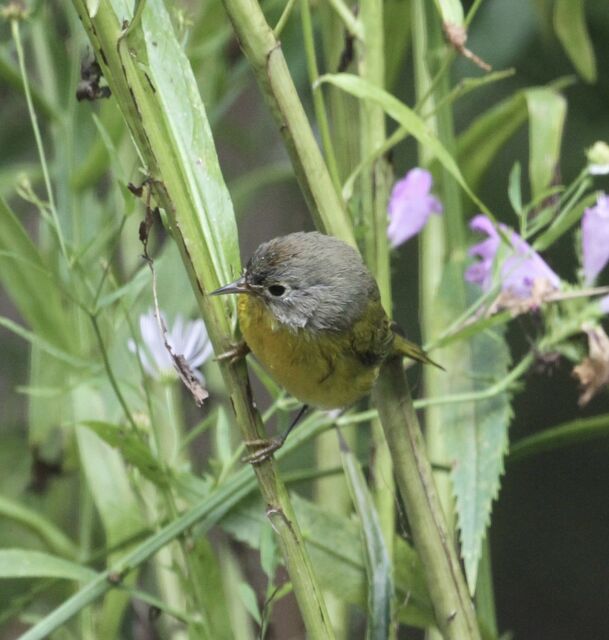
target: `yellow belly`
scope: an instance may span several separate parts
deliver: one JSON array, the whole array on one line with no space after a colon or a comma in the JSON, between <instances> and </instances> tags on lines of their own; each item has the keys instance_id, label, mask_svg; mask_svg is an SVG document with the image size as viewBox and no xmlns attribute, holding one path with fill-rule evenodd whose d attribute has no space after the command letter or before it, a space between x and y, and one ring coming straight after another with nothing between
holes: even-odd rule
<instances>
[{"instance_id":1,"label":"yellow belly","mask_svg":"<svg viewBox=\"0 0 609 640\"><path fill-rule=\"evenodd\" d=\"M329 333L313 334L305 330L291 331L276 322L271 314L254 296L241 294L238 303L239 321L242 334L252 352L277 383L281 385L292 395L305 404L326 409L342 408L351 404L369 392L378 374L379 366L364 365L350 349L351 335L337 335Z\"/></svg>"}]
</instances>

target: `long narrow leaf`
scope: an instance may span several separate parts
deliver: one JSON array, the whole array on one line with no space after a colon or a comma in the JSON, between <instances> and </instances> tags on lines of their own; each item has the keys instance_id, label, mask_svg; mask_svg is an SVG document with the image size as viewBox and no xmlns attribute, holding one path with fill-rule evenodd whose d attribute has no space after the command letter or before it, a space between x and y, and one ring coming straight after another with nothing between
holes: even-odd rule
<instances>
[{"instance_id":1,"label":"long narrow leaf","mask_svg":"<svg viewBox=\"0 0 609 640\"><path fill-rule=\"evenodd\" d=\"M390 632L392 601L394 597L391 561L387 549L374 502L366 484L360 465L340 435L341 439L341 456L350 492L359 517L365 550L366 569L368 580L368 616L367 637L371 640L384 640L389 637Z\"/></svg>"},{"instance_id":2,"label":"long narrow leaf","mask_svg":"<svg viewBox=\"0 0 609 640\"><path fill-rule=\"evenodd\" d=\"M423 145L427 147L437 158L444 168L453 176L468 195L484 213L491 215L487 207L479 199L468 185L454 159L425 123L415 112L389 93L377 87L354 75L341 73L342 74L326 74L320 78L320 82L327 82L363 100L370 100L381 105L385 112L396 121Z\"/></svg>"},{"instance_id":3,"label":"long narrow leaf","mask_svg":"<svg viewBox=\"0 0 609 640\"><path fill-rule=\"evenodd\" d=\"M95 572L88 568L78 564L53 555L28 549L0 549L0 579L15 578L56 578L80 581L87 581L96 576Z\"/></svg>"}]
</instances>

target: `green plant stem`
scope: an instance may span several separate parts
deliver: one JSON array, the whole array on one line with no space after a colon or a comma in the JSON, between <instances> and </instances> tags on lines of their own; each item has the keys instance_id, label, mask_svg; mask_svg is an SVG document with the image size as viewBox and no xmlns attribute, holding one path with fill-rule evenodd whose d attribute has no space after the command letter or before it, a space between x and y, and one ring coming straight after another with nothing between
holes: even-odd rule
<instances>
[{"instance_id":1,"label":"green plant stem","mask_svg":"<svg viewBox=\"0 0 609 640\"><path fill-rule=\"evenodd\" d=\"M459 185L445 169L441 171L442 200L445 214L441 219L432 220L422 235L420 260L421 268L421 310L424 340L428 341L435 336L457 315L467 308L465 284L460 276L452 277L465 255L464 248L465 233ZM436 115L426 121L444 145L454 156L455 144L451 112L447 101L441 109L437 107L450 93L449 68L453 55L446 50L438 18L433 6L423 0L413 0L413 49L416 90L419 105L424 99L428 110ZM442 350L437 355L447 370L446 374L429 367L425 369L425 394L435 397L467 396L469 383L453 372L462 371L470 356L468 345L461 343ZM431 405L426 412L426 440L431 460L450 460L444 435L445 412L442 407ZM434 475L450 534L446 544L457 557L454 542L454 511L451 482L448 474ZM468 637L479 637L474 611L460 566L457 560L458 579L455 585L461 602L466 600L472 613ZM432 159L425 147L419 147L419 158L422 165L429 165ZM450 294L440 296L441 287L450 286ZM436 638L437 634L433 631L428 634L429 639ZM446 638L446 631L440 627L441 632Z\"/></svg>"},{"instance_id":2,"label":"green plant stem","mask_svg":"<svg viewBox=\"0 0 609 640\"><path fill-rule=\"evenodd\" d=\"M446 527L442 510L435 488L431 467L425 453L425 447L400 359L390 359L383 364L379 378L373 393L393 458L397 484L403 498L415 545L420 556L438 627L445 640L471 640L480 638L475 613L451 537Z\"/></svg>"},{"instance_id":3,"label":"green plant stem","mask_svg":"<svg viewBox=\"0 0 609 640\"><path fill-rule=\"evenodd\" d=\"M596 439L609 437L609 413L597 416L570 421L524 438L511 445L506 461L511 464L537 454L568 446L575 443L585 442Z\"/></svg>"},{"instance_id":4,"label":"green plant stem","mask_svg":"<svg viewBox=\"0 0 609 640\"><path fill-rule=\"evenodd\" d=\"M387 205L392 182L392 170L386 158L382 156L369 164L369 170L360 176L360 189L362 208L361 218L364 224L366 241L365 252L366 261L378 283L383 306L388 314L392 316L392 304L389 247L387 235ZM395 487L392 457L379 420L372 420L372 436L374 444L374 456L371 463L371 471L375 504L390 563L393 565L393 545L395 534ZM364 32L364 43L357 42L357 58L359 75L377 87L384 89L385 79L383 5L382 0L363 0L360 4L360 19ZM386 138L385 114L382 106L364 100L360 104L360 159L372 157L375 150L384 145ZM391 626L391 633L394 638L397 628Z\"/></svg>"},{"instance_id":5,"label":"green plant stem","mask_svg":"<svg viewBox=\"0 0 609 640\"><path fill-rule=\"evenodd\" d=\"M441 318L436 307L438 299L437 295L443 275L446 252L446 233L443 220L432 216L421 236L419 261L420 267L420 292L422 335L424 342L428 342L439 333ZM430 102L432 111L435 104L435 89L441 81L440 73L434 73L430 65L429 52L432 46L427 13L435 10L421 0L415 0L412 4L413 42L413 55L415 71L415 83L418 106ZM428 454L431 460L445 460L450 459L442 436L443 410L431 404L425 413L425 434ZM452 390L447 383L446 377L432 367L426 367L423 372L426 397L443 397L451 395ZM441 503L446 515L448 529L452 532L454 525L451 481L447 474L436 474L435 478ZM424 147L419 146L418 153L420 165L427 166L431 161L431 155ZM435 116L427 122L437 132L438 124ZM431 630L427 637L431 640L437 637L437 632ZM444 352L440 351L438 356L444 363L447 356ZM443 364L450 372L450 364Z\"/></svg>"},{"instance_id":6,"label":"green plant stem","mask_svg":"<svg viewBox=\"0 0 609 640\"><path fill-rule=\"evenodd\" d=\"M351 245L355 245L354 233L344 203L337 193L318 146L293 82L279 43L275 37L263 14L259 5L255 0L222 0L243 50L253 69L260 88L278 125L294 167L299 184L318 228L338 237Z\"/></svg>"},{"instance_id":7,"label":"green plant stem","mask_svg":"<svg viewBox=\"0 0 609 640\"><path fill-rule=\"evenodd\" d=\"M63 256L67 260L67 251L55 204L44 148L36 114L30 90L25 61L18 20L12 20L11 25L12 36L15 43L23 84L24 91L34 134L40 161L50 209L54 225L54 230Z\"/></svg>"},{"instance_id":8,"label":"green plant stem","mask_svg":"<svg viewBox=\"0 0 609 640\"><path fill-rule=\"evenodd\" d=\"M490 543L487 536L483 543L477 582L477 588L475 600L476 604L476 609L481 628L485 634L493 638L497 638L499 634L497 624L492 572Z\"/></svg>"},{"instance_id":9,"label":"green plant stem","mask_svg":"<svg viewBox=\"0 0 609 640\"><path fill-rule=\"evenodd\" d=\"M90 318L104 364L105 370L116 397L132 429L137 433L137 426L126 401L121 391L110 363L104 341L100 329L98 321L96 316L92 314Z\"/></svg>"},{"instance_id":10,"label":"green plant stem","mask_svg":"<svg viewBox=\"0 0 609 640\"><path fill-rule=\"evenodd\" d=\"M129 127L140 154L146 165L156 201L166 212L216 354L226 351L232 343L232 327L227 315L228 301L209 298L205 293L222 284L219 280L228 270L214 244L220 240L201 228L203 213L199 211L200 201L192 197L190 185L191 159L178 154L172 128L167 127L164 106L146 74L148 61L145 47L150 34L141 27L145 20L153 28L169 19L159 2L139 3L141 9L125 30L109 3L102 3L93 18L89 15L86 0L74 0L74 4L95 50L107 81ZM332 633L322 597L287 492L276 471L273 459L255 466L255 472L283 557L306 628L311 638L332 638ZM221 363L220 370L244 441L256 441L266 437L260 417L253 405L246 365L243 361L235 364ZM263 41L272 45L261 52L256 50L262 73L268 72L269 90L277 81L277 74L287 74L287 67L270 29L256 4L257 15L243 14L244 6L232 17L236 23L253 20L263 32ZM319 168L324 162L308 128L312 140L305 148L309 163L313 162L324 198L331 194L336 202L336 194L327 174L320 175ZM286 128L292 127L292 101L297 98L291 84L293 94L282 91L278 104L282 114L287 113ZM334 229L348 236L351 230L346 217L341 218L339 206L332 210ZM209 171L215 170L216 180L221 180L219 168L208 166ZM240 40L251 51L248 35ZM251 35L256 43L261 39L254 28ZM157 36L165 40L172 35L165 32ZM308 123L300 105L306 128ZM151 17L143 16L149 10Z\"/></svg>"},{"instance_id":11,"label":"green plant stem","mask_svg":"<svg viewBox=\"0 0 609 640\"><path fill-rule=\"evenodd\" d=\"M348 33L353 37L362 40L363 38L363 31L361 23L346 3L342 0L328 0L328 3L333 9L344 25Z\"/></svg>"},{"instance_id":12,"label":"green plant stem","mask_svg":"<svg viewBox=\"0 0 609 640\"><path fill-rule=\"evenodd\" d=\"M301 16L307 65L312 93L316 119L319 129L322 143L329 172L336 191L340 198L341 188L337 161L332 142L322 87L316 82L319 78L319 72L316 58L313 28L309 0L301 0Z\"/></svg>"}]
</instances>

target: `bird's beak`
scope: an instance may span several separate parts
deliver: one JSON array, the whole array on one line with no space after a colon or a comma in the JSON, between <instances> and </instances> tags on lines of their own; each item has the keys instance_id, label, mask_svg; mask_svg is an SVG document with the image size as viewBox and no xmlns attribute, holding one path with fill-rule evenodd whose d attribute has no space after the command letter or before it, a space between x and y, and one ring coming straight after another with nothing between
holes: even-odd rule
<instances>
[{"instance_id":1,"label":"bird's beak","mask_svg":"<svg viewBox=\"0 0 609 640\"><path fill-rule=\"evenodd\" d=\"M242 293L249 294L254 293L250 287L245 280L245 277L242 277L237 280L233 282L223 286L210 293L213 296L218 295L222 295Z\"/></svg>"}]
</instances>

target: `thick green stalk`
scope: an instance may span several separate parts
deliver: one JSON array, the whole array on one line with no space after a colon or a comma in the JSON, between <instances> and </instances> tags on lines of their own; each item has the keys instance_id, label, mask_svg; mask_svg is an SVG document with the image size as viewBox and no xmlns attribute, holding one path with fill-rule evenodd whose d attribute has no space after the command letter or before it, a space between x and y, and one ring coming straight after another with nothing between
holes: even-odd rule
<instances>
[{"instance_id":1,"label":"thick green stalk","mask_svg":"<svg viewBox=\"0 0 609 640\"><path fill-rule=\"evenodd\" d=\"M438 627L445 640L476 640L480 638L475 613L451 537L446 527L442 510L437 494L430 464L425 454L425 446L400 359L391 359L384 363L374 393L374 397L393 458L397 483L404 502L415 546L420 556Z\"/></svg>"},{"instance_id":2,"label":"thick green stalk","mask_svg":"<svg viewBox=\"0 0 609 640\"><path fill-rule=\"evenodd\" d=\"M421 438L416 436L418 425L401 365L388 363L382 369L375 397L396 471L401 494L407 504L411 525L417 530L416 539L423 562L439 625L448 640L467 640L479 638L473 610L454 548L448 537ZM300 178L308 182L304 188L305 194L314 191L329 200L316 202L322 208L316 222L324 224L338 213L333 204L337 199L326 169L319 165L309 172L302 171L306 159L312 159L311 144L315 146L317 162L323 161L312 137L310 129L277 43L255 0L223 0L243 47L255 70L260 86L280 124ZM341 223L337 234L336 225L325 227L327 231L345 239L346 225ZM315 181L321 173L327 186L321 194ZM289 103L295 108L296 119L283 110ZM405 437L402 433L405 421L410 430Z\"/></svg>"},{"instance_id":3,"label":"thick green stalk","mask_svg":"<svg viewBox=\"0 0 609 640\"><path fill-rule=\"evenodd\" d=\"M193 196L191 180L192 163L178 152L171 121L167 119L158 92L150 81L146 46L157 47L156 41L147 44L148 33L141 28L149 10L150 29L169 19L159 2L140 3L142 12L134 17L127 29L122 29L110 3L101 3L95 16L90 18L85 0L74 0L74 4L84 25L107 81L129 127L148 172L156 201L165 211L193 285L193 289L216 353L224 352L232 342L231 324L224 301L209 298L205 293L222 284L220 280L226 269L219 238L210 234L197 198ZM267 514L273 525L308 633L313 638L331 638L332 634L322 597L285 487L277 475L274 461L270 460L254 467L259 486L267 507ZM245 362L220 364L223 379L244 440L251 441L265 437L264 427L254 407ZM282 66L277 56L270 51L269 66ZM206 170L217 178L219 171L217 167L205 166ZM207 162L218 162L208 152ZM159 35L158 40L169 38L166 32ZM330 192L335 193L330 182Z\"/></svg>"},{"instance_id":4,"label":"thick green stalk","mask_svg":"<svg viewBox=\"0 0 609 640\"><path fill-rule=\"evenodd\" d=\"M254 71L260 88L279 127L292 161L299 184L311 211L317 227L355 246L353 230L343 201L337 194L296 90L281 49L281 44L275 37L256 0L223 0L227 12L244 51Z\"/></svg>"},{"instance_id":5,"label":"thick green stalk","mask_svg":"<svg viewBox=\"0 0 609 640\"><path fill-rule=\"evenodd\" d=\"M321 86L318 85L319 73L315 50L315 43L310 5L310 0L301 0L301 17L303 32L303 38L310 84L312 91L316 118L329 172L336 190L340 197L341 187L337 161L332 142L326 108Z\"/></svg>"},{"instance_id":6,"label":"thick green stalk","mask_svg":"<svg viewBox=\"0 0 609 640\"><path fill-rule=\"evenodd\" d=\"M422 236L420 257L421 269L421 311L424 341L428 341L443 330L447 322L447 315L458 315L467 307L466 300L465 283L459 278L451 286L449 308L438 309L440 286L449 263L458 264L463 261L465 233L462 204L458 184L445 169L441 174L441 197L444 207L444 216L431 221ZM412 0L413 30L413 50L416 90L418 101L425 100L425 111L436 114L426 121L447 149L454 154L455 144L451 111L448 103L436 110L436 106L450 93L449 65L441 62L440 53L446 49L436 10L423 0ZM463 382L461 373L470 354L466 343L455 343L437 354L447 373L428 367L425 371L425 393L431 397L450 396L461 390ZM427 449L431 459L442 461L450 459L444 437L445 409L440 406L429 406L425 415ZM451 548L454 537L454 515L452 487L448 474L436 474L439 495L451 536ZM424 166L429 164L432 158L426 148L419 146L419 162ZM430 640L438 635L432 631L428 636Z\"/></svg>"},{"instance_id":7,"label":"thick green stalk","mask_svg":"<svg viewBox=\"0 0 609 640\"><path fill-rule=\"evenodd\" d=\"M445 263L446 246L446 237L444 221L438 217L432 216L421 237L420 258L420 289L422 332L424 342L428 342L432 336L437 335L438 314L434 309ZM412 5L413 41L413 51L416 93L420 100L424 96L433 99L429 94L433 75L428 58L431 45L427 16L427 8L423 0L415 0ZM442 407L431 406L425 412L426 439L429 455L432 460L448 460L441 435ZM427 396L433 397L446 395L449 391L445 388L446 376L431 366L424 369L425 388ZM435 475L442 504L451 529L453 528L452 519L452 497L450 480L447 474ZM424 166L430 162L432 157L424 147L419 146L418 153L420 164ZM435 118L427 122L437 132L437 122Z\"/></svg>"},{"instance_id":8,"label":"thick green stalk","mask_svg":"<svg viewBox=\"0 0 609 640\"><path fill-rule=\"evenodd\" d=\"M381 156L371 164L370 169L362 174L361 185L362 218L366 229L366 243L365 250L366 260L378 283L384 308L391 317L392 311L389 251L387 235L387 206L392 179L391 168L385 157ZM374 497L384 538L390 560L393 560L393 544L395 529L395 488L392 458L379 420L372 420L372 431L375 453L372 463L372 476L374 484ZM363 0L360 5L360 18L363 28L364 41L358 44L358 68L360 76L380 88L385 87L385 76L383 10L383 0ZM360 104L360 159L369 158L386 142L385 114L382 106L363 100Z\"/></svg>"}]
</instances>

